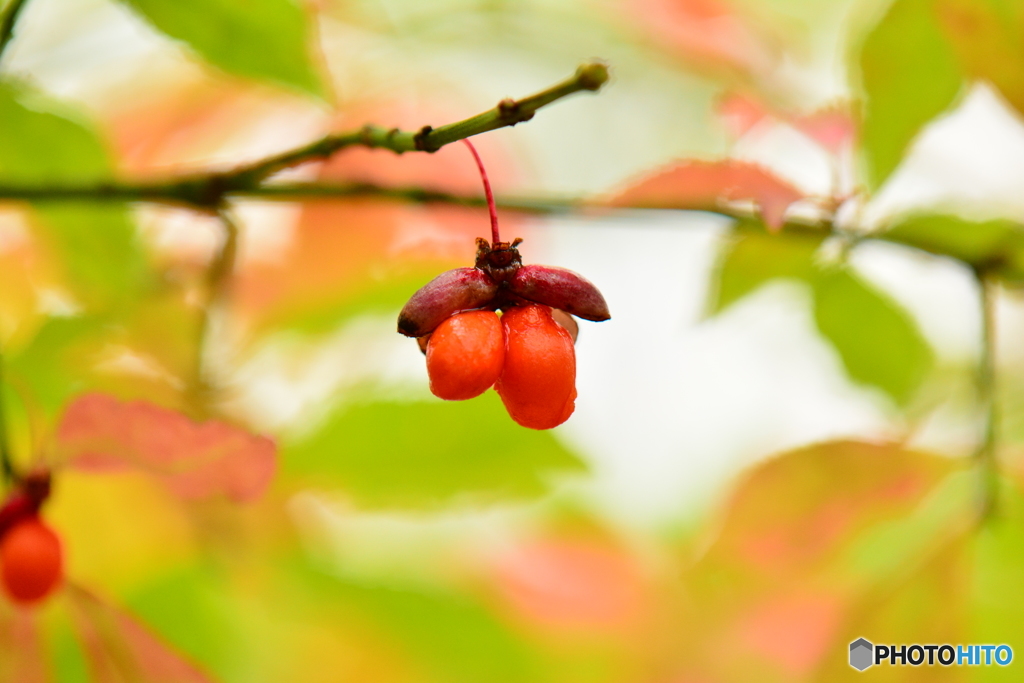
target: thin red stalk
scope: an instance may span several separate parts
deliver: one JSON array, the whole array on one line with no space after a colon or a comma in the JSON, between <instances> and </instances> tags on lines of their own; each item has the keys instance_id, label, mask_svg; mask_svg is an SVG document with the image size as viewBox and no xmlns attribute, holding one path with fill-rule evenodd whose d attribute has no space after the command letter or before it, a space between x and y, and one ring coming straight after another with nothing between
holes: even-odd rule
<instances>
[{"instance_id":1,"label":"thin red stalk","mask_svg":"<svg viewBox=\"0 0 1024 683\"><path fill-rule=\"evenodd\" d=\"M496 207L488 177L481 159L472 143L466 138L461 141L464 142L471 152L477 164L483 183L488 208L490 216L492 239L492 244L497 244L500 240Z\"/></svg>"}]
</instances>

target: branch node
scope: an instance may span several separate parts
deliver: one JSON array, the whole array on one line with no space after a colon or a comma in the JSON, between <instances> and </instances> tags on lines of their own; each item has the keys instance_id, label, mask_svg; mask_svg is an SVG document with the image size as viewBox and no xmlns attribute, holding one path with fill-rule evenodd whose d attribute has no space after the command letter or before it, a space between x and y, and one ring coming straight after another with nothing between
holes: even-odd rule
<instances>
[{"instance_id":1,"label":"branch node","mask_svg":"<svg viewBox=\"0 0 1024 683\"><path fill-rule=\"evenodd\" d=\"M600 89L609 79L609 73L608 66L604 63L599 61L595 61L580 66L577 70L576 75L577 80L581 87L587 90L596 91Z\"/></svg>"},{"instance_id":2,"label":"branch node","mask_svg":"<svg viewBox=\"0 0 1024 683\"><path fill-rule=\"evenodd\" d=\"M512 127L518 123L527 121L533 118L535 111L522 111L521 103L511 98L505 98L498 103L497 108L500 120L509 123Z\"/></svg>"},{"instance_id":3,"label":"branch node","mask_svg":"<svg viewBox=\"0 0 1024 683\"><path fill-rule=\"evenodd\" d=\"M433 127L429 125L425 125L413 136L413 141L416 151L436 152L440 147L431 145L427 142L427 138L433 130Z\"/></svg>"}]
</instances>

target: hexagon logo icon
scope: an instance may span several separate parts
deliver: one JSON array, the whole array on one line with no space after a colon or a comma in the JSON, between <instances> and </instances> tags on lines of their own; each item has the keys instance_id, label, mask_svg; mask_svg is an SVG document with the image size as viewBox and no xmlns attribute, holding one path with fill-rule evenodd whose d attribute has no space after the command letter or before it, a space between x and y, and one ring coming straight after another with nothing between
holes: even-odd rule
<instances>
[{"instance_id":1,"label":"hexagon logo icon","mask_svg":"<svg viewBox=\"0 0 1024 683\"><path fill-rule=\"evenodd\" d=\"M849 649L849 665L859 671L863 671L873 665L873 644L862 637L850 643Z\"/></svg>"}]
</instances>

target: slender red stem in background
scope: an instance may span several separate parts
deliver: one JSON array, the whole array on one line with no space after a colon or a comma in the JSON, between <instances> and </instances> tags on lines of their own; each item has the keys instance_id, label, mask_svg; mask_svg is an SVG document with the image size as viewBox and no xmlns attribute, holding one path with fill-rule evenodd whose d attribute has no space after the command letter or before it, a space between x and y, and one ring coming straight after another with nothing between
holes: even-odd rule
<instances>
[{"instance_id":1,"label":"slender red stem in background","mask_svg":"<svg viewBox=\"0 0 1024 683\"><path fill-rule=\"evenodd\" d=\"M496 208L491 188L488 177L481 159L472 143L466 138L461 141L464 142L471 152L477 164L483 183L488 208L490 216L492 237L492 245L500 242L499 232Z\"/></svg>"}]
</instances>

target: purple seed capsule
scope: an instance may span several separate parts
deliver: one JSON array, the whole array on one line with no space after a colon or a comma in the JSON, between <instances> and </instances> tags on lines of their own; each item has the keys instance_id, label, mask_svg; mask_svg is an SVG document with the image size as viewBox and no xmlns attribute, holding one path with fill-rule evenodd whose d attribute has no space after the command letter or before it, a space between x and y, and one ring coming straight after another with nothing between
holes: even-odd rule
<instances>
[{"instance_id":1,"label":"purple seed capsule","mask_svg":"<svg viewBox=\"0 0 1024 683\"><path fill-rule=\"evenodd\" d=\"M456 313L483 307L494 299L499 286L484 272L476 268L458 268L440 274L415 293L406 304L400 313L398 321L398 332L410 337L420 337L431 332L446 319Z\"/></svg>"},{"instance_id":2,"label":"purple seed capsule","mask_svg":"<svg viewBox=\"0 0 1024 683\"><path fill-rule=\"evenodd\" d=\"M610 318L607 303L597 288L589 281L577 273L566 269L541 265L529 265L520 267L511 280L510 291L516 295L530 301L560 309L578 317L593 321L604 321Z\"/></svg>"}]
</instances>

